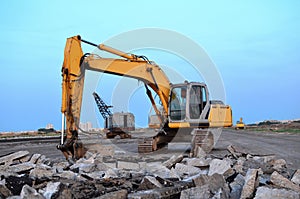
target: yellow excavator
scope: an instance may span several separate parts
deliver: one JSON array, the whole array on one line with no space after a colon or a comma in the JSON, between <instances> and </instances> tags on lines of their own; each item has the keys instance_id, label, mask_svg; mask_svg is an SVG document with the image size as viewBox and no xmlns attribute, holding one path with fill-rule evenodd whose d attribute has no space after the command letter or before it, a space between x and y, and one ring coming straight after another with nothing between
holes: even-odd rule
<instances>
[{"instance_id":1,"label":"yellow excavator","mask_svg":"<svg viewBox=\"0 0 300 199\"><path fill-rule=\"evenodd\" d=\"M243 123L243 119L244 118L240 117L240 120L236 122L235 130L236 128L236 130L241 129L245 129L246 128L244 122Z\"/></svg>"},{"instance_id":2,"label":"yellow excavator","mask_svg":"<svg viewBox=\"0 0 300 199\"><path fill-rule=\"evenodd\" d=\"M149 61L147 57L126 53L103 44L98 45L82 39L79 35L67 39L64 54L64 60L62 68L62 105L61 109L62 115L62 131L61 144L57 146L63 153L67 160L70 156L75 159L83 157L85 151L83 145L78 137L79 124L85 74L86 70L94 71L133 78L143 82L148 96L158 119L160 128L157 134L153 136L140 141L138 147L138 152L148 152L157 150L158 146L168 143L176 136L180 139L192 134L194 135L193 139L194 145L201 146L209 151L213 145L212 134L209 129L213 127L228 127L232 126L232 111L230 105L225 105L220 101L209 99L209 93L206 84L197 82L184 82L180 84L172 84L161 68L154 61ZM82 42L94 46L99 49L119 56L120 58L116 59L110 58L102 58L97 55L88 53L84 54L81 47ZM151 89L157 94L163 107L160 109L154 100ZM182 134L179 138L176 134Z\"/></svg>"}]
</instances>

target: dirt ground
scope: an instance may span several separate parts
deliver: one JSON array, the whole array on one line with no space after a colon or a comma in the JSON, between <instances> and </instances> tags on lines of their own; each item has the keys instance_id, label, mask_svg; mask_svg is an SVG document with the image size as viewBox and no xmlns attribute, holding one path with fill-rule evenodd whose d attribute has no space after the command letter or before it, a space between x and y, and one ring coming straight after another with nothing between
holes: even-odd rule
<instances>
[{"instance_id":1,"label":"dirt ground","mask_svg":"<svg viewBox=\"0 0 300 199\"><path fill-rule=\"evenodd\" d=\"M293 169L300 169L300 134L277 133L269 132L259 132L244 130L224 130L222 133L217 145L213 151L213 153L222 153L226 148L230 144L238 147L252 154L264 155L268 155L272 154L276 155L276 157L285 159L289 167Z\"/></svg>"},{"instance_id":2,"label":"dirt ground","mask_svg":"<svg viewBox=\"0 0 300 199\"><path fill-rule=\"evenodd\" d=\"M228 154L227 149L228 145L233 145L242 149L251 154L264 155L275 155L286 160L289 168L292 169L296 169L300 168L300 134L276 133L268 132L270 133L262 132L258 132L246 130L238 130L224 129L214 149L211 154L216 157ZM1 141L0 144L0 157L10 153L22 150L27 150L31 153L39 153L44 155L47 157L57 161L64 159L62 153L56 149L56 146L59 142L59 138L50 138L52 139L40 140L22 140L5 142ZM111 145L115 146L116 154L122 156L123 153L128 152L136 155L137 147L137 139L128 139L124 140L118 139L113 140L101 139L98 135L93 135L88 137L82 136L83 142L87 147L92 144L98 143L101 145ZM149 154L148 157L151 156L158 158L165 159L175 154L183 152L187 146L182 143L177 146L184 148L181 150L173 150L170 146L169 148L165 147L158 152L153 154Z\"/></svg>"}]
</instances>

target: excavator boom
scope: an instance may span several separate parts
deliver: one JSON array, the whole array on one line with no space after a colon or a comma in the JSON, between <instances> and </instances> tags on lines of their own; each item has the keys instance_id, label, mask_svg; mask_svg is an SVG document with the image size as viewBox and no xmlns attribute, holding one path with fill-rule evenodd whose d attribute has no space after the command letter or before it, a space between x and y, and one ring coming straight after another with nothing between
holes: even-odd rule
<instances>
[{"instance_id":1,"label":"excavator boom","mask_svg":"<svg viewBox=\"0 0 300 199\"><path fill-rule=\"evenodd\" d=\"M62 150L67 159L69 155L76 159L82 157L84 153L84 149L79 147L82 145L78 139L78 135L83 89L85 74L85 70L90 70L95 71L133 78L144 82L148 96L157 114L161 116L161 124L168 111L168 100L170 89L170 83L167 76L163 72L160 67L143 56L139 56L132 54L128 54L107 46L103 44L97 45L87 41L82 40L80 36L75 36L67 39L64 55L64 60L62 68L62 75L63 79L62 88L62 104L61 111L66 120L66 140L57 147ZM101 49L124 58L123 59L103 58L93 55L83 55L81 45L81 41ZM148 86L158 94L163 106L165 115L162 115L158 108L157 108Z\"/></svg>"}]
</instances>

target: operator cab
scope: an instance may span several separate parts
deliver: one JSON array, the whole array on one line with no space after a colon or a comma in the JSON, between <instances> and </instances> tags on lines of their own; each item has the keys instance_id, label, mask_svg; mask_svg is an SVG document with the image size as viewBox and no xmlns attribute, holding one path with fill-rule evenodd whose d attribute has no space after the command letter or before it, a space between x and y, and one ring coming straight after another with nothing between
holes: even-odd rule
<instances>
[{"instance_id":1,"label":"operator cab","mask_svg":"<svg viewBox=\"0 0 300 199\"><path fill-rule=\"evenodd\" d=\"M171 128L182 127L194 127L207 126L209 122L208 123L209 101L209 96L207 86L203 83L190 82L190 83L186 82L182 84L175 84L171 86L171 89L169 101L169 114L168 112L169 125Z\"/></svg>"}]
</instances>

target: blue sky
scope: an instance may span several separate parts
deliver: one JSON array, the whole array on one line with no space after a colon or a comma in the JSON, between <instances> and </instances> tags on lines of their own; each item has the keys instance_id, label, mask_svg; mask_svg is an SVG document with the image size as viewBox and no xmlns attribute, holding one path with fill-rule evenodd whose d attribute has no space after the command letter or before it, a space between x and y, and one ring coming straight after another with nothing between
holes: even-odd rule
<instances>
[{"instance_id":1,"label":"blue sky","mask_svg":"<svg viewBox=\"0 0 300 199\"><path fill-rule=\"evenodd\" d=\"M223 79L226 95L226 103L232 105L234 120L238 120L241 115L247 123L268 119L291 119L300 118L300 95L299 91L300 63L300 1L179 1L127 1L19 1L13 0L1 2L0 23L0 57L2 71L0 81L1 89L0 108L1 112L0 131L34 130L44 126L48 123L53 123L56 129L60 129L61 83L60 71L63 60L63 52L66 38L75 35L80 34L86 39L95 43L100 43L120 33L140 28L153 27L173 30L187 36L204 48L216 65ZM180 65L180 61L171 60L172 56L167 56L164 60L162 55L155 53L150 57L159 64ZM135 112L139 125L147 124L147 119L144 114L139 114L136 107L130 104L129 111ZM110 102L109 90L103 90L103 97ZM139 91L135 96L142 96L143 89ZM84 47L84 51L92 51L92 48Z\"/></svg>"}]
</instances>

